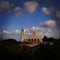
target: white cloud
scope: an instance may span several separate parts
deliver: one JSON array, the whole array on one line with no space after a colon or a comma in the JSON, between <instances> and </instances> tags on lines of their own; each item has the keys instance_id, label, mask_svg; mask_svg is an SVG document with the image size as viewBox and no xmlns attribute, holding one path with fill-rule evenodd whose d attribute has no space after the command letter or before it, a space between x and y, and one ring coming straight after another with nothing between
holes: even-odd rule
<instances>
[{"instance_id":1,"label":"white cloud","mask_svg":"<svg viewBox=\"0 0 60 60\"><path fill-rule=\"evenodd\" d=\"M0 32L0 34L20 34L21 30L16 29L12 31L6 30L2 30L4 31Z\"/></svg>"},{"instance_id":2,"label":"white cloud","mask_svg":"<svg viewBox=\"0 0 60 60\"><path fill-rule=\"evenodd\" d=\"M31 35L31 32L29 28L25 29L24 28L25 35Z\"/></svg>"},{"instance_id":3,"label":"white cloud","mask_svg":"<svg viewBox=\"0 0 60 60\"><path fill-rule=\"evenodd\" d=\"M59 19L60 19L60 11L56 11L56 18Z\"/></svg>"},{"instance_id":4,"label":"white cloud","mask_svg":"<svg viewBox=\"0 0 60 60\"><path fill-rule=\"evenodd\" d=\"M34 26L30 29L33 31L37 31L41 32L45 30L45 28L39 27L34 27Z\"/></svg>"},{"instance_id":5,"label":"white cloud","mask_svg":"<svg viewBox=\"0 0 60 60\"><path fill-rule=\"evenodd\" d=\"M20 34L20 30L17 29L13 32L16 34Z\"/></svg>"},{"instance_id":6,"label":"white cloud","mask_svg":"<svg viewBox=\"0 0 60 60\"><path fill-rule=\"evenodd\" d=\"M28 35L32 35L33 31L36 31L38 34L49 37L53 37L56 38L58 33L58 31L54 29L54 30L48 28L48 29L40 27L30 27L32 28L27 29L29 28L25 29L26 32L25 33L28 37ZM27 31L28 31L28 32L27 33Z\"/></svg>"},{"instance_id":7,"label":"white cloud","mask_svg":"<svg viewBox=\"0 0 60 60\"><path fill-rule=\"evenodd\" d=\"M45 34L45 36L57 38L59 37L58 33L59 35L59 31L55 29L51 30L53 29L48 29L48 30Z\"/></svg>"},{"instance_id":8,"label":"white cloud","mask_svg":"<svg viewBox=\"0 0 60 60\"><path fill-rule=\"evenodd\" d=\"M34 27L33 25L32 30L32 31L36 30L40 30L39 29L38 27Z\"/></svg>"},{"instance_id":9,"label":"white cloud","mask_svg":"<svg viewBox=\"0 0 60 60\"><path fill-rule=\"evenodd\" d=\"M36 9L38 7L38 3L35 1L26 1L24 4L24 8L19 7L15 7L14 11L13 9L15 15L17 16L22 15L28 14L29 13L33 13Z\"/></svg>"},{"instance_id":10,"label":"white cloud","mask_svg":"<svg viewBox=\"0 0 60 60\"><path fill-rule=\"evenodd\" d=\"M1 11L6 10L8 10L14 5L12 4L7 1L3 1L1 2L0 3L0 9Z\"/></svg>"},{"instance_id":11,"label":"white cloud","mask_svg":"<svg viewBox=\"0 0 60 60\"><path fill-rule=\"evenodd\" d=\"M36 31L38 34L49 37L58 38L59 36L60 35L58 30L53 28L53 29L50 28L38 27L33 26L30 28L25 29L25 33L27 36L32 35L33 31ZM59 35L58 36L58 34L59 34Z\"/></svg>"},{"instance_id":12,"label":"white cloud","mask_svg":"<svg viewBox=\"0 0 60 60\"><path fill-rule=\"evenodd\" d=\"M31 13L35 11L38 6L38 3L35 1L28 1L24 3L25 9L27 12Z\"/></svg>"},{"instance_id":13,"label":"white cloud","mask_svg":"<svg viewBox=\"0 0 60 60\"><path fill-rule=\"evenodd\" d=\"M23 12L21 8L19 7L15 7L14 12L15 15L18 16L22 14Z\"/></svg>"},{"instance_id":14,"label":"white cloud","mask_svg":"<svg viewBox=\"0 0 60 60\"><path fill-rule=\"evenodd\" d=\"M56 26L56 22L53 20L50 20L46 21L42 23L41 22L41 26L48 27L55 27Z\"/></svg>"},{"instance_id":15,"label":"white cloud","mask_svg":"<svg viewBox=\"0 0 60 60\"><path fill-rule=\"evenodd\" d=\"M6 30L2 30L4 31L1 33L6 34L11 34L11 32Z\"/></svg>"},{"instance_id":16,"label":"white cloud","mask_svg":"<svg viewBox=\"0 0 60 60\"><path fill-rule=\"evenodd\" d=\"M45 29L46 28L34 27L33 25L33 27L25 29L23 30L25 30L25 34L30 35L32 35L33 31L35 31L40 34L44 33Z\"/></svg>"},{"instance_id":17,"label":"white cloud","mask_svg":"<svg viewBox=\"0 0 60 60\"><path fill-rule=\"evenodd\" d=\"M43 13L48 14L46 15L53 13L54 11L54 7L48 7L50 8L44 7L40 8L42 9Z\"/></svg>"},{"instance_id":18,"label":"white cloud","mask_svg":"<svg viewBox=\"0 0 60 60\"><path fill-rule=\"evenodd\" d=\"M60 35L58 30L54 29L49 29L48 27L48 29L40 27L33 27L25 29L24 30L26 36L32 35L33 31L34 28L34 32L35 31L39 34L44 36L51 37L58 38L59 36ZM16 29L12 31L4 30L1 32L0 33L1 34L8 34L6 35L13 34L20 34L21 32L21 30ZM58 34L59 34L59 35L58 36Z\"/></svg>"},{"instance_id":19,"label":"white cloud","mask_svg":"<svg viewBox=\"0 0 60 60\"><path fill-rule=\"evenodd\" d=\"M51 33L53 31L50 29L48 29L48 32Z\"/></svg>"}]
</instances>

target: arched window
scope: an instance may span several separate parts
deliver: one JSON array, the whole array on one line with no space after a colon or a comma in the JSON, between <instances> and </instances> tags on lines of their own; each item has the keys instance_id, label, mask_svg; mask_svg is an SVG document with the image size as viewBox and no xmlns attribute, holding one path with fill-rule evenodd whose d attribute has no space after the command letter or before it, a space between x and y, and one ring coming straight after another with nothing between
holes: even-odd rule
<instances>
[{"instance_id":1,"label":"arched window","mask_svg":"<svg viewBox=\"0 0 60 60\"><path fill-rule=\"evenodd\" d=\"M40 42L38 37L37 42Z\"/></svg>"},{"instance_id":2,"label":"arched window","mask_svg":"<svg viewBox=\"0 0 60 60\"><path fill-rule=\"evenodd\" d=\"M33 38L32 37L31 42L33 42Z\"/></svg>"},{"instance_id":3,"label":"arched window","mask_svg":"<svg viewBox=\"0 0 60 60\"><path fill-rule=\"evenodd\" d=\"M34 42L36 42L36 39L34 39Z\"/></svg>"},{"instance_id":4,"label":"arched window","mask_svg":"<svg viewBox=\"0 0 60 60\"><path fill-rule=\"evenodd\" d=\"M30 39L27 40L30 41Z\"/></svg>"}]
</instances>

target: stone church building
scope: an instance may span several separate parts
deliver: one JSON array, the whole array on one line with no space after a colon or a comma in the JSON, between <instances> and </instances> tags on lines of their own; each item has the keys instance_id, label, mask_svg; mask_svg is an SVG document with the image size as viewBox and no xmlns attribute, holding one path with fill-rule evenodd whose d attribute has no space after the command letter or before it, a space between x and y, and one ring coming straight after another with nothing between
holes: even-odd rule
<instances>
[{"instance_id":1,"label":"stone church building","mask_svg":"<svg viewBox=\"0 0 60 60\"><path fill-rule=\"evenodd\" d=\"M22 42L26 41L27 42L34 43L38 43L42 42L42 40L43 36L34 31L33 31L32 35L30 35L27 37L24 36L24 32L25 33L23 28L22 27L21 32L20 41Z\"/></svg>"}]
</instances>

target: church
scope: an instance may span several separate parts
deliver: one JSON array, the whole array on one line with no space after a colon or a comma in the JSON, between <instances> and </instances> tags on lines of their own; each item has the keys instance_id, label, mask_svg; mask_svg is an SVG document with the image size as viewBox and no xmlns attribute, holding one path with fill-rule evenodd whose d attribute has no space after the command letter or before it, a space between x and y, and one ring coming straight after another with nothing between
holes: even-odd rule
<instances>
[{"instance_id":1,"label":"church","mask_svg":"<svg viewBox=\"0 0 60 60\"><path fill-rule=\"evenodd\" d=\"M43 36L39 34L37 33L39 32L33 31L32 35L30 35L26 37L25 37L24 33L25 33L23 28L22 27L21 32L20 41L22 42L26 41L24 42L33 43L38 43L42 42L42 40Z\"/></svg>"}]
</instances>

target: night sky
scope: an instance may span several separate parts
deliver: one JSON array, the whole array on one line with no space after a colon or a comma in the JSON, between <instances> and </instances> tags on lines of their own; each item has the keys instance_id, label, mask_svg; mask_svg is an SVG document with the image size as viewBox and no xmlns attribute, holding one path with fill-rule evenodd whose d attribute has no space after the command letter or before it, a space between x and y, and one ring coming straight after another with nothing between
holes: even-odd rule
<instances>
[{"instance_id":1,"label":"night sky","mask_svg":"<svg viewBox=\"0 0 60 60\"><path fill-rule=\"evenodd\" d=\"M60 0L0 0L0 35L3 39L10 38L16 39L19 40L20 38L20 34L21 28L24 28L25 30L25 34L30 35L31 34L33 30L38 32L39 34L49 37L59 38L60 36Z\"/></svg>"}]
</instances>

